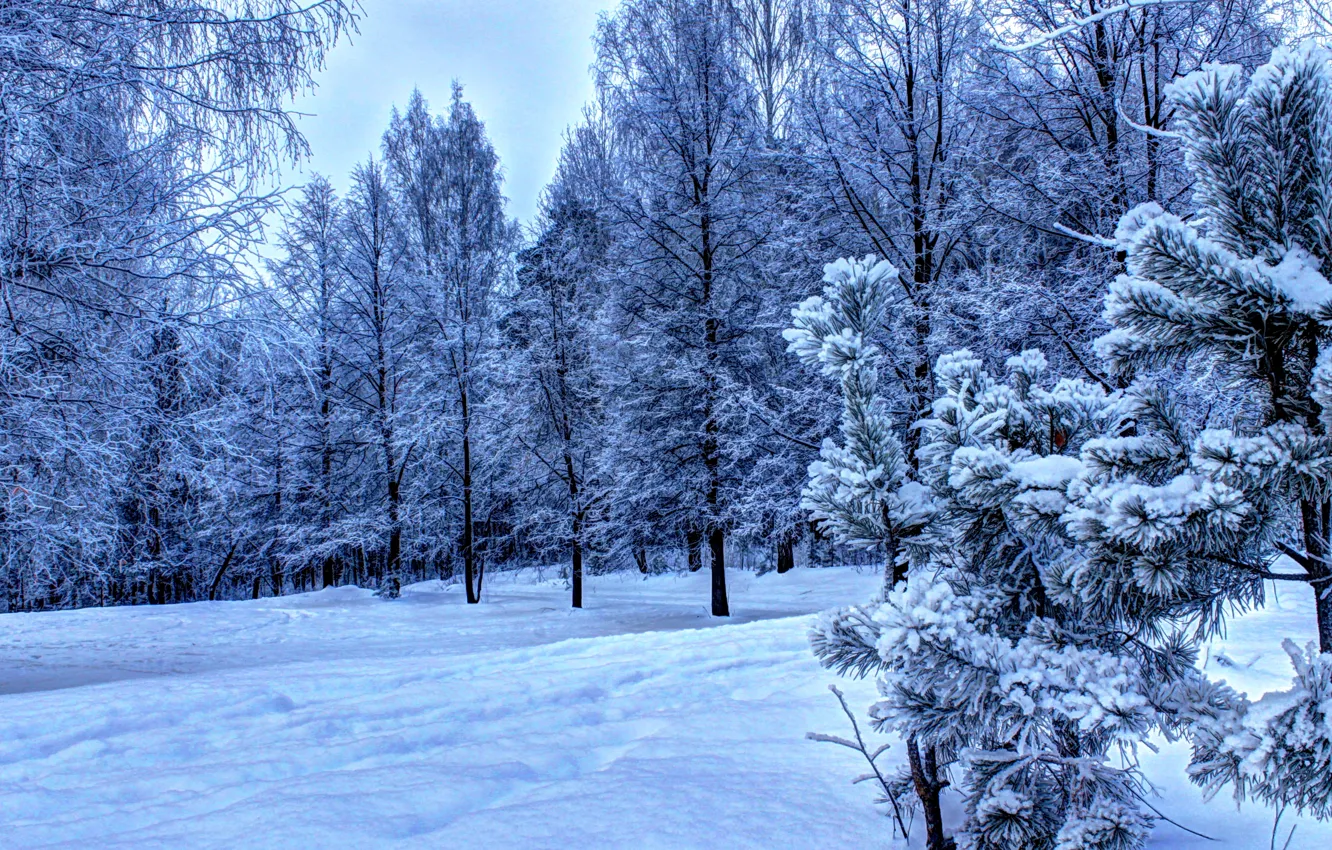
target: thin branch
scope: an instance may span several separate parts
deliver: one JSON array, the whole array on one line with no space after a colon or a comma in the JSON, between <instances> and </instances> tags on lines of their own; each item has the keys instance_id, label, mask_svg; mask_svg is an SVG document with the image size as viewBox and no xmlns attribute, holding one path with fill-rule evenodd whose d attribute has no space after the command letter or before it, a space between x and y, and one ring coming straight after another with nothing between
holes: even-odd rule
<instances>
[{"instance_id":1,"label":"thin branch","mask_svg":"<svg viewBox=\"0 0 1332 850\"><path fill-rule=\"evenodd\" d=\"M848 707L843 693L834 685L829 685L829 690L834 694L851 723L855 738L855 742L835 736L816 733L807 733L807 739L821 742L834 743L859 752L868 762L876 779L883 791L886 799L892 806L896 822L904 838L909 838L909 832L905 824L896 798L877 764L877 758L887 749L886 745L878 748L872 755L863 739L853 712Z\"/></svg>"},{"instance_id":2,"label":"thin branch","mask_svg":"<svg viewBox=\"0 0 1332 850\"><path fill-rule=\"evenodd\" d=\"M992 40L992 45L999 51L1011 54L1017 54L1048 44L1085 27L1097 23L1115 15L1138 8L1200 2L1204 0L1126 0L1126 2L1107 8L1088 16L1074 19L1067 24L1051 31L1042 33L1030 40L1017 45L1005 45L996 39Z\"/></svg>"},{"instance_id":3,"label":"thin branch","mask_svg":"<svg viewBox=\"0 0 1332 850\"><path fill-rule=\"evenodd\" d=\"M1150 136L1171 139L1177 139L1181 138L1179 133L1135 122L1126 115L1120 105L1116 103L1116 109L1120 118L1131 128Z\"/></svg>"},{"instance_id":4,"label":"thin branch","mask_svg":"<svg viewBox=\"0 0 1332 850\"><path fill-rule=\"evenodd\" d=\"M1104 248L1116 248L1118 243L1113 239L1096 235L1085 234L1074 230L1059 223L1055 223L1051 225L1053 230L1060 234L1082 242Z\"/></svg>"}]
</instances>

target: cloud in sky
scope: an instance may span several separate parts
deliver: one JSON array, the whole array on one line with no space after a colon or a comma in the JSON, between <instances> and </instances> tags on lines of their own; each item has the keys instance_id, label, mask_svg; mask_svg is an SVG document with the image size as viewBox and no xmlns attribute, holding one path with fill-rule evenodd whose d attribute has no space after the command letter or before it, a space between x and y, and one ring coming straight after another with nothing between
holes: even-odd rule
<instances>
[{"instance_id":1,"label":"cloud in sky","mask_svg":"<svg viewBox=\"0 0 1332 850\"><path fill-rule=\"evenodd\" d=\"M314 170L326 174L340 190L347 188L350 169L372 153L379 156L380 141L394 105L405 106L413 86L419 87L436 113L447 107L452 79L459 80L486 126L504 165L510 214L528 222L533 217L541 189L553 175L566 126L576 123L593 90L589 67L594 57L592 41L599 12L612 10L616 0L367 0L359 35L335 47L314 95L300 99L294 108L314 115L299 120L314 153L292 178L299 181Z\"/></svg>"}]
</instances>

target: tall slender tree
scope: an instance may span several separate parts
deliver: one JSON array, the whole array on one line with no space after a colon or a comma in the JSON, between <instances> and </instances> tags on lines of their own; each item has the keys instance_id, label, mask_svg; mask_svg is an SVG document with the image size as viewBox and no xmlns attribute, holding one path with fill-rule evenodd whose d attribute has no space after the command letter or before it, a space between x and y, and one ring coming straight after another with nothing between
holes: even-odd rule
<instances>
[{"instance_id":1,"label":"tall slender tree","mask_svg":"<svg viewBox=\"0 0 1332 850\"><path fill-rule=\"evenodd\" d=\"M357 379L350 397L364 414L361 438L377 452L378 473L369 479L383 516L378 525L383 543L380 585L385 596L397 597L401 584L402 510L402 482L411 459L412 445L404 445L402 396L406 385L417 377L411 357L414 326L405 278L405 251L397 212L382 166L373 159L355 169L345 217L345 249L343 263L347 281L349 364Z\"/></svg>"},{"instance_id":2,"label":"tall slender tree","mask_svg":"<svg viewBox=\"0 0 1332 850\"><path fill-rule=\"evenodd\" d=\"M537 461L538 477L555 485L565 506L560 543L568 548L573 607L582 608L584 561L597 536L596 525L605 513L605 495L598 439L606 433L605 372L597 350L605 341L601 316L611 232L603 202L608 178L608 138L595 118L573 130L566 144L556 180L546 192L538 241L521 255L515 310L507 317L516 385L534 413L522 419L522 440Z\"/></svg>"},{"instance_id":3,"label":"tall slender tree","mask_svg":"<svg viewBox=\"0 0 1332 850\"><path fill-rule=\"evenodd\" d=\"M739 444L729 400L748 378L744 343L753 331L750 319L756 304L754 271L749 261L767 239L760 202L765 156L751 88L740 69L740 42L736 20L721 0L632 0L602 24L598 37L598 78L607 99L608 114L626 151L625 189L613 198L617 224L627 232L619 300L636 375L622 386L631 450L646 469L637 479L645 490L625 495L674 517L683 535L702 534L711 558L713 615L728 616L725 563Z\"/></svg>"},{"instance_id":4,"label":"tall slender tree","mask_svg":"<svg viewBox=\"0 0 1332 850\"><path fill-rule=\"evenodd\" d=\"M478 448L485 436L479 411L486 401L486 362L494 342L495 296L508 283L517 231L505 214L499 161L480 120L455 83L447 116L431 117L425 99L415 92L405 114L395 116L385 139L385 150L408 225L415 264L417 299L426 316L427 334L436 341L439 373L432 386L440 412L434 421L441 422L443 463L455 478L454 504L461 508L460 544L468 602L480 602L484 571L478 538L479 470Z\"/></svg>"}]
</instances>

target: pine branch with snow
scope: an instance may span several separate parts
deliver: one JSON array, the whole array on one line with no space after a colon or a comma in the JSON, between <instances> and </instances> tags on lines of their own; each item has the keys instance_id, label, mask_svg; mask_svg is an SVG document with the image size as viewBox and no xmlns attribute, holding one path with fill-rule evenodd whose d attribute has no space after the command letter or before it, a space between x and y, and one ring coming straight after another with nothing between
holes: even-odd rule
<instances>
[{"instance_id":1,"label":"pine branch with snow","mask_svg":"<svg viewBox=\"0 0 1332 850\"><path fill-rule=\"evenodd\" d=\"M862 548L884 548L888 556L886 586L899 576L894 567L897 542L921 527L932 510L923 488L911 480L910 468L896 424L888 414L878 388L881 352L870 339L880 326L897 271L890 263L867 258L860 260L840 260L825 267L823 294L800 303L792 312L792 325L783 333L793 354L842 386L841 444L830 439L823 441L819 460L811 464L802 503L811 516L841 543Z\"/></svg>"},{"instance_id":2,"label":"pine branch with snow","mask_svg":"<svg viewBox=\"0 0 1332 850\"><path fill-rule=\"evenodd\" d=\"M959 836L965 846L976 847L1141 847L1152 822L1138 807L1139 777L1109 764L1111 750L1135 748L1164 723L1156 690L1167 668L1146 652L1124 652L1121 634L1087 618L1081 600L1067 590L1067 575L1080 556L1062 521L1075 483L1087 473L1078 451L1117 421L1121 403L1098 386L1075 380L1051 380L1044 356L1032 350L1007 360L1007 377L998 379L969 351L941 356L934 370L939 395L928 418L920 422L919 478L930 505L928 521L900 541L911 570L882 599L824 617L811 635L815 651L825 665L849 674L878 673L881 698L870 710L876 726L938 754L965 799L968 814Z\"/></svg>"},{"instance_id":3,"label":"pine branch with snow","mask_svg":"<svg viewBox=\"0 0 1332 850\"><path fill-rule=\"evenodd\" d=\"M1088 473L1068 490L1072 503L1063 518L1070 536L1087 554L1067 575L1067 585L1100 619L1168 650L1167 632L1187 623L1197 636L1216 634L1229 612L1262 604L1265 580L1306 583L1314 594L1321 655L1286 644L1297 672L1293 689L1252 703L1223 685L1183 676L1159 693L1160 705L1195 744L1190 774L1212 794L1229 782L1237 797L1329 817L1327 678L1332 650L1332 563L1329 559L1332 481L1328 341L1332 320L1332 70L1327 52L1310 45L1274 51L1270 62L1248 76L1237 66L1208 66L1177 81L1168 89L1200 212L1189 223L1149 203L1125 214L1115 235L1129 270L1110 287L1103 315L1112 328L1095 346L1116 372L1135 380L1123 397L1118 423L1081 452ZM1141 375L1160 366L1206 366L1208 403L1217 404L1238 390L1247 396L1226 421L1186 422L1162 388Z\"/></svg>"}]
</instances>

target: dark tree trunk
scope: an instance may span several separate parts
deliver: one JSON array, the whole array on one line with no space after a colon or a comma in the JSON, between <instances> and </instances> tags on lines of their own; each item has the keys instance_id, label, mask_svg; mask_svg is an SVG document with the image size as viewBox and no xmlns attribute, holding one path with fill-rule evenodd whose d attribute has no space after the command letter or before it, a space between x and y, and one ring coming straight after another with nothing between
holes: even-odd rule
<instances>
[{"instance_id":1,"label":"dark tree trunk","mask_svg":"<svg viewBox=\"0 0 1332 850\"><path fill-rule=\"evenodd\" d=\"M791 533L783 533L778 540L776 548L776 570L779 575L791 571L794 567L794 541Z\"/></svg>"},{"instance_id":2,"label":"dark tree trunk","mask_svg":"<svg viewBox=\"0 0 1332 850\"><path fill-rule=\"evenodd\" d=\"M562 436L565 448L564 458L571 512L572 539L571 566L572 608L582 608L583 574L583 554L582 545L583 523L583 510L580 504L579 480L573 456L569 450L571 442L571 430L567 418L563 423ZM561 372L560 385L563 392L564 379Z\"/></svg>"},{"instance_id":3,"label":"dark tree trunk","mask_svg":"<svg viewBox=\"0 0 1332 850\"><path fill-rule=\"evenodd\" d=\"M1328 501L1305 501L1300 504L1304 530L1304 546L1308 561L1301 564L1312 578L1311 587L1315 597L1315 609L1320 649L1321 653L1332 653L1332 570L1326 562L1329 555L1327 543L1332 526L1331 505Z\"/></svg>"},{"instance_id":4,"label":"dark tree trunk","mask_svg":"<svg viewBox=\"0 0 1332 850\"><path fill-rule=\"evenodd\" d=\"M232 561L235 553L240 543L233 543L233 544L216 573L210 585L208 599L213 602L216 599L218 588Z\"/></svg>"},{"instance_id":5,"label":"dark tree trunk","mask_svg":"<svg viewBox=\"0 0 1332 850\"><path fill-rule=\"evenodd\" d=\"M332 366L331 355L325 350L322 355L324 363L322 369L321 391L323 396L320 409L321 423L321 519L322 531L327 539L333 519L332 490L332 472L333 450L331 434L331 420ZM328 587L336 583L335 564L335 557L325 557L323 564L323 587ZM327 343L322 341L320 346L326 349Z\"/></svg>"},{"instance_id":6,"label":"dark tree trunk","mask_svg":"<svg viewBox=\"0 0 1332 850\"><path fill-rule=\"evenodd\" d=\"M1300 504L1306 558L1299 564L1310 577L1315 599L1316 619L1321 653L1332 653L1332 566L1329 562L1329 543L1332 539L1332 501L1322 500L1302 500ZM1288 372L1280 349L1274 349L1276 353L1269 364L1272 384L1273 415L1278 421L1303 417L1303 424L1313 434L1323 435L1325 431L1318 404L1287 405L1284 400L1291 394L1287 387ZM1305 329L1302 341L1303 367L1311 373L1320 359L1319 333L1315 326Z\"/></svg>"},{"instance_id":7,"label":"dark tree trunk","mask_svg":"<svg viewBox=\"0 0 1332 850\"><path fill-rule=\"evenodd\" d=\"M572 600L572 607L581 609L583 605L583 564L581 543L579 539L576 523L571 556L572 561L571 570Z\"/></svg>"},{"instance_id":8,"label":"dark tree trunk","mask_svg":"<svg viewBox=\"0 0 1332 850\"><path fill-rule=\"evenodd\" d=\"M648 556L645 548L641 547L635 547L633 555L635 562L640 572L645 575L648 573Z\"/></svg>"},{"instance_id":9,"label":"dark tree trunk","mask_svg":"<svg viewBox=\"0 0 1332 850\"><path fill-rule=\"evenodd\" d=\"M1328 589L1329 583L1325 581L1314 585L1314 592L1316 596L1316 611L1320 648L1320 653L1332 653L1332 593Z\"/></svg>"},{"instance_id":10,"label":"dark tree trunk","mask_svg":"<svg viewBox=\"0 0 1332 850\"><path fill-rule=\"evenodd\" d=\"M385 344L383 327L386 320L381 316L377 316L378 337L377 348L377 395L381 448L386 479L387 515L389 530L388 552L381 576L380 592L393 599L399 595L400 581L398 572L401 552L401 536L399 474L395 441L395 429L391 413L390 380L388 354Z\"/></svg>"},{"instance_id":11,"label":"dark tree trunk","mask_svg":"<svg viewBox=\"0 0 1332 850\"><path fill-rule=\"evenodd\" d=\"M724 531L719 528L713 528L709 534L709 545L711 556L711 564L712 612L713 616L723 617L730 616L726 584L725 570Z\"/></svg>"},{"instance_id":12,"label":"dark tree trunk","mask_svg":"<svg viewBox=\"0 0 1332 850\"><path fill-rule=\"evenodd\" d=\"M398 481L389 479L389 514L390 528L389 547L385 566L386 595L393 599L399 596L401 587L400 569L401 551L400 492ZM390 475L394 470L390 469Z\"/></svg>"},{"instance_id":13,"label":"dark tree trunk","mask_svg":"<svg viewBox=\"0 0 1332 850\"><path fill-rule=\"evenodd\" d=\"M464 519L463 536L463 550L466 591L466 599L469 604L480 603L480 578L476 567L473 510L472 474L468 396L465 388L460 395L463 424L462 443L463 460L462 467Z\"/></svg>"},{"instance_id":14,"label":"dark tree trunk","mask_svg":"<svg viewBox=\"0 0 1332 850\"><path fill-rule=\"evenodd\" d=\"M821 531L817 522L810 522L809 527L810 534L809 551L809 563L811 567L826 567L832 565L835 553L832 539Z\"/></svg>"},{"instance_id":15,"label":"dark tree trunk","mask_svg":"<svg viewBox=\"0 0 1332 850\"><path fill-rule=\"evenodd\" d=\"M913 787L922 805L926 831L926 850L954 850L956 844L947 837L944 828L940 800L940 796L947 783L940 780L935 751L931 748L921 749L914 737L908 740L908 757Z\"/></svg>"}]
</instances>

